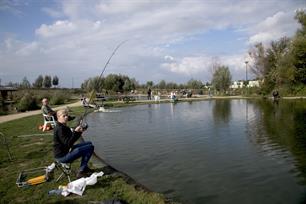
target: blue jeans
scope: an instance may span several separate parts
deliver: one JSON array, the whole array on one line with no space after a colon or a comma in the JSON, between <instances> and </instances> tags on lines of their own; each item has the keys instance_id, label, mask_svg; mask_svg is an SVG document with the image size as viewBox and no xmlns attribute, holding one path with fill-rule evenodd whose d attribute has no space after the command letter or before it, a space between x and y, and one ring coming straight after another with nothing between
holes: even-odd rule
<instances>
[{"instance_id":1,"label":"blue jeans","mask_svg":"<svg viewBox=\"0 0 306 204\"><path fill-rule=\"evenodd\" d=\"M94 148L93 144L89 141L88 142L84 142L74 145L71 149L71 151L64 156L60 158L56 158L56 160L62 163L70 163L79 158L82 157L80 167L80 171L84 171L88 165L88 163L93 153L94 149Z\"/></svg>"}]
</instances>

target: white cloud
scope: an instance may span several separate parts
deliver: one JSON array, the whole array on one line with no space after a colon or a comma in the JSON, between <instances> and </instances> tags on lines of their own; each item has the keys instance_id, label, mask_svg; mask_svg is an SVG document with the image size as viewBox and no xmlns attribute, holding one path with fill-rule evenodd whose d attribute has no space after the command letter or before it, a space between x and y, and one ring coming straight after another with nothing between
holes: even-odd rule
<instances>
[{"instance_id":1,"label":"white cloud","mask_svg":"<svg viewBox=\"0 0 306 204\"><path fill-rule=\"evenodd\" d=\"M132 2L117 0L113 0L115 1L101 2L96 5L96 10L102 14L119 14L119 15L123 14L136 12L143 9L144 8L149 5L148 2L144 1L136 1Z\"/></svg>"},{"instance_id":2,"label":"white cloud","mask_svg":"<svg viewBox=\"0 0 306 204\"><path fill-rule=\"evenodd\" d=\"M285 36L290 37L293 35L298 27L298 24L294 18L295 12L293 10L286 12L280 11L278 12L272 16L267 17L267 18L260 22L255 26L250 28L250 32L254 34L250 36L249 41L250 44L253 44L261 42L265 44L269 43L273 40L277 40L280 38Z\"/></svg>"},{"instance_id":3,"label":"white cloud","mask_svg":"<svg viewBox=\"0 0 306 204\"><path fill-rule=\"evenodd\" d=\"M34 32L38 35L42 37L56 37L58 36L70 34L76 31L77 27L74 23L66 20L64 21L57 21L52 25L47 25L43 24Z\"/></svg>"},{"instance_id":4,"label":"white cloud","mask_svg":"<svg viewBox=\"0 0 306 204\"><path fill-rule=\"evenodd\" d=\"M214 63L220 63L220 65L228 66L232 75L234 80L241 79L245 79L245 70L246 68L245 61L248 60L243 52L242 54L237 54L221 56L216 59L216 57L211 55L205 55L189 57L184 57L180 59L175 60L175 58L171 57L165 56L165 61L167 62L162 63L162 68L166 69L175 74L181 74L193 77L194 78L198 78L204 81L210 80L213 74L212 67ZM248 66L248 78L254 78L254 75L250 71ZM169 62L170 58L172 60Z\"/></svg>"},{"instance_id":5,"label":"white cloud","mask_svg":"<svg viewBox=\"0 0 306 204\"><path fill-rule=\"evenodd\" d=\"M176 73L189 75L197 74L202 72L206 72L208 73L209 69L208 71L211 62L211 58L210 57L202 56L200 57L183 57L182 59L172 62L166 62L162 64L162 68L163 67L170 70L171 72Z\"/></svg>"},{"instance_id":6,"label":"white cloud","mask_svg":"<svg viewBox=\"0 0 306 204\"><path fill-rule=\"evenodd\" d=\"M167 60L172 61L175 59L171 56L167 55L163 58L167 61Z\"/></svg>"},{"instance_id":7,"label":"white cloud","mask_svg":"<svg viewBox=\"0 0 306 204\"><path fill-rule=\"evenodd\" d=\"M32 54L33 52L37 51L38 47L39 49L39 44L37 42L33 42L29 44L27 44L16 52L17 55L27 56L28 54L28 56Z\"/></svg>"},{"instance_id":8,"label":"white cloud","mask_svg":"<svg viewBox=\"0 0 306 204\"><path fill-rule=\"evenodd\" d=\"M51 70L55 74L60 73L64 76L71 76L71 72L81 81L99 73L101 68L117 44L125 39L129 41L122 46L111 62L107 73L115 72L129 75L143 81L153 79L158 81L162 78L166 80L170 77L188 80L190 76L211 76L210 66L212 56L219 55L222 64L229 65L234 77L244 77L244 60L240 50L247 50L247 45L260 41L267 42L286 35L291 35L295 32L296 24L293 11L300 6L303 2L286 0L280 2L276 0L270 0L264 3L256 1L228 1L224 0L212 1L202 1L198 0L186 1L124 1L120 0L104 1L91 1L69 0L67 1L59 1L51 8L41 8L44 12L56 19L51 23L42 22L40 26L33 32L37 36L31 41L22 41L11 38L3 41L0 52L2 55L0 69L7 67L16 67L6 71L14 74L12 70L16 70L23 64L24 73L41 74L41 67L47 70ZM245 42L245 46L237 51L224 56L223 50L212 53L198 49L191 50L193 45L186 45L189 39L196 35L200 36L197 42L201 42L202 33L217 30L226 32L231 29L240 31L241 37ZM228 40L223 35L218 40Z\"/></svg>"}]
</instances>

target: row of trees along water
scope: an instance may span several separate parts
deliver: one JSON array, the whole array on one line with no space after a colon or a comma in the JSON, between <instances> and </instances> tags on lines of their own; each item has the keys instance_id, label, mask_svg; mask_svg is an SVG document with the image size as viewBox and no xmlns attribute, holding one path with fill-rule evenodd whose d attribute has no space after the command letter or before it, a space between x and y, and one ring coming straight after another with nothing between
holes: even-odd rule
<instances>
[{"instance_id":1,"label":"row of trees along water","mask_svg":"<svg viewBox=\"0 0 306 204\"><path fill-rule=\"evenodd\" d=\"M284 37L278 40L270 42L270 45L265 45L261 43L256 44L249 52L250 57L254 60L254 65L250 67L253 72L263 82L261 88L263 94L270 93L272 89L277 89L285 93L292 94L298 93L300 89L305 89L306 79L306 17L305 10L300 10L296 12L295 18L300 25L300 27L292 38Z\"/></svg>"},{"instance_id":2,"label":"row of trees along water","mask_svg":"<svg viewBox=\"0 0 306 204\"><path fill-rule=\"evenodd\" d=\"M191 79L185 84L179 84L172 82L167 82L163 80L156 84L152 81L147 81L146 84L140 84L133 78L129 78L128 76L119 74L120 75L114 74L109 74L108 76L100 78L98 76L90 78L84 81L81 86L82 90L89 92L94 90L98 92L110 91L115 93L119 92L121 93L128 92L132 90L141 89L153 88L154 89L166 89L170 90L177 89L201 89L211 84L208 83L204 84L199 80Z\"/></svg>"},{"instance_id":3,"label":"row of trees along water","mask_svg":"<svg viewBox=\"0 0 306 204\"><path fill-rule=\"evenodd\" d=\"M39 75L32 84L31 84L27 78L28 77L24 77L20 83L16 82L9 82L6 86L20 88L24 89L33 88L45 88L58 87L59 83L59 79L56 75L52 77L49 75L44 75L46 76L40 75ZM1 83L1 79L0 81Z\"/></svg>"}]
</instances>

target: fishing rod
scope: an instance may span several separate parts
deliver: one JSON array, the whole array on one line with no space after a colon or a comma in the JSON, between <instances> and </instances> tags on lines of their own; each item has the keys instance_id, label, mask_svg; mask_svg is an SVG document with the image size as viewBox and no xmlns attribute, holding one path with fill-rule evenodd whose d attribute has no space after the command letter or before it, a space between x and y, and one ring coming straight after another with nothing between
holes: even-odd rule
<instances>
[{"instance_id":1,"label":"fishing rod","mask_svg":"<svg viewBox=\"0 0 306 204\"><path fill-rule=\"evenodd\" d=\"M118 44L114 50L111 54L106 63L98 79L98 83L101 80L104 73L113 56L114 56L116 52L120 47L123 44L128 40L125 40ZM88 125L86 121L86 116L88 115L90 107L88 106L87 107L83 107L85 108L85 110L83 114L79 119L79 121L78 123L84 130L88 128ZM106 162L98 155L94 152L93 153L93 154L102 164L106 164ZM94 97L95 91L93 90L90 95L89 102L88 100L88 105L92 102L92 101ZM82 137L80 137L81 141L84 142L84 138ZM83 100L85 100L84 98Z\"/></svg>"},{"instance_id":2,"label":"fishing rod","mask_svg":"<svg viewBox=\"0 0 306 204\"><path fill-rule=\"evenodd\" d=\"M111 54L103 68L103 69L100 75L99 74L98 83L101 80L104 73L112 58L120 47L121 47L122 43L123 44L128 41L127 40L120 42L115 48L113 52ZM86 129L88 128L88 124L86 122L86 117L89 112L88 111L90 107L88 106L89 107L85 107L84 106L85 110L83 114L80 118L79 124L83 127L82 128ZM95 90L93 90L90 95L88 103L89 105L92 102L95 94ZM84 98L83 100L85 100Z\"/></svg>"}]
</instances>

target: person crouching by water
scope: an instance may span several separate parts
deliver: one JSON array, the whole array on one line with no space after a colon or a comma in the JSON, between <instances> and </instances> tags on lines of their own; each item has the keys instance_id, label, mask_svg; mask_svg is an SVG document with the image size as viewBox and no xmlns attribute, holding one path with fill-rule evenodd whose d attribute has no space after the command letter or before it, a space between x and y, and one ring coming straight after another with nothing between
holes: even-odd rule
<instances>
[{"instance_id":1,"label":"person crouching by water","mask_svg":"<svg viewBox=\"0 0 306 204\"><path fill-rule=\"evenodd\" d=\"M83 142L73 145L81 136L85 129L83 129L81 125L77 126L74 130L69 128L67 125L68 119L68 112L65 108L57 111L57 120L58 118L57 124L54 130L54 142L53 146L54 152L54 156L56 160L62 163L70 163L77 159L81 157L81 162L79 171L77 175L77 178L85 177L89 174L94 172L88 167L88 163L94 151L94 147L92 143L88 141L89 142Z\"/></svg>"}]
</instances>

